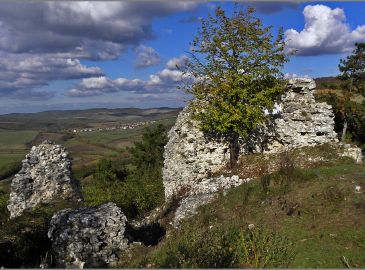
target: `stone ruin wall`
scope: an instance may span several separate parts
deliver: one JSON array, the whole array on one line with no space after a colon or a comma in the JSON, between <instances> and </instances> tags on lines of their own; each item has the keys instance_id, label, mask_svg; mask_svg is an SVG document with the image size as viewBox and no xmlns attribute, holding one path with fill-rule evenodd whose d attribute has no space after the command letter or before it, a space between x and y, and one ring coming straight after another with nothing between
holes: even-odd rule
<instances>
[{"instance_id":1,"label":"stone ruin wall","mask_svg":"<svg viewBox=\"0 0 365 270\"><path fill-rule=\"evenodd\" d=\"M334 130L334 116L331 106L323 102L316 102L313 93L315 89L315 81L308 78L296 78L289 80L287 91L281 99L281 111L271 115L270 123L259 128L246 139L240 139L240 155L251 153L278 153L288 149L332 143L338 144L337 135ZM184 188L194 190L200 186L199 180L208 177L213 173L222 168L229 160L229 146L227 142L221 141L214 141L207 139L199 129L197 122L192 119L188 105L179 115L175 124L169 132L167 145L165 146L163 176L166 200L170 200L173 194ZM356 161L361 162L361 152L358 148L347 145L341 155L353 157Z\"/></svg>"}]
</instances>

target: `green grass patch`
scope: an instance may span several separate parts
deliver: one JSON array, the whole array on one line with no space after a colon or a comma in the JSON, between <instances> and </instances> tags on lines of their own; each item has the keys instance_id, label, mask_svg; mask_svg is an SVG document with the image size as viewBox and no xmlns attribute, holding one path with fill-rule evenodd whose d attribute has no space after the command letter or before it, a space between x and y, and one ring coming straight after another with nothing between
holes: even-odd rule
<instances>
[{"instance_id":1,"label":"green grass patch","mask_svg":"<svg viewBox=\"0 0 365 270\"><path fill-rule=\"evenodd\" d=\"M303 268L346 268L345 261L352 267L365 268L365 219L365 165L354 163L344 159L315 168L300 169L296 168L292 171L290 183L283 190L283 184L278 179L288 177L287 172L280 171L272 174L265 195L260 178L230 190L224 195L220 194L216 201L201 207L198 214L184 222L179 230L172 231L168 237L157 246L148 250L136 250L130 262L121 266L152 267L278 267ZM243 245L241 241L224 240L230 229L249 240L249 245ZM266 232L256 239L251 238L247 228L250 223L260 232ZM266 256L264 252L259 252L251 259L246 254L255 254L259 250L271 250L272 246L279 247L269 252L273 257ZM357 185L362 186L362 192L358 193L354 190ZM265 260L268 264L259 264Z\"/></svg>"},{"instance_id":2,"label":"green grass patch","mask_svg":"<svg viewBox=\"0 0 365 270\"><path fill-rule=\"evenodd\" d=\"M31 141L38 135L38 131L28 131L24 130L26 131L1 131L0 134L0 151L4 149L8 150L15 149L13 150L20 149L26 149L26 144Z\"/></svg>"}]
</instances>

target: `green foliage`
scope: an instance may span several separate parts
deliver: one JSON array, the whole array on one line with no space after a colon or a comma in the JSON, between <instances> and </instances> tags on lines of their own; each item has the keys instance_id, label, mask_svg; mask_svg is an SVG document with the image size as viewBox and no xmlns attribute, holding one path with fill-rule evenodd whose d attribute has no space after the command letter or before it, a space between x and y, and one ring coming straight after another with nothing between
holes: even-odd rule
<instances>
[{"instance_id":1,"label":"green foliage","mask_svg":"<svg viewBox=\"0 0 365 270\"><path fill-rule=\"evenodd\" d=\"M345 117L348 124L347 133L347 138L351 138L352 142L357 143L360 147L365 148L365 101L361 104L353 101L348 100L346 101L335 94L332 93L328 94L323 94L317 95L316 100L326 102L331 105L335 116L335 131L339 134L342 130Z\"/></svg>"},{"instance_id":2,"label":"green foliage","mask_svg":"<svg viewBox=\"0 0 365 270\"><path fill-rule=\"evenodd\" d=\"M165 126L158 125L153 128L147 128L142 136L142 141L135 144L134 148L130 149L131 155L131 162L128 164L119 160L101 160L98 164L92 182L84 184L83 191L86 205L97 205L105 202L112 201L122 208L127 217L132 218L140 215L154 208L164 202L164 190L162 180L163 150L167 140Z\"/></svg>"},{"instance_id":3,"label":"green foliage","mask_svg":"<svg viewBox=\"0 0 365 270\"><path fill-rule=\"evenodd\" d=\"M119 163L113 162L110 160L103 159L98 163L97 168L94 177L96 180L102 182L107 183L119 181L124 181L128 175L127 169L123 166L120 166Z\"/></svg>"},{"instance_id":4,"label":"green foliage","mask_svg":"<svg viewBox=\"0 0 365 270\"><path fill-rule=\"evenodd\" d=\"M5 224L9 218L9 212L7 208L7 203L9 196L8 192L2 187L0 187L0 226L4 226L2 225Z\"/></svg>"},{"instance_id":5,"label":"green foliage","mask_svg":"<svg viewBox=\"0 0 365 270\"><path fill-rule=\"evenodd\" d=\"M340 78L346 82L346 90L351 93L352 92L358 92L365 96L365 43L355 43L355 48L351 55L347 56L346 59L341 59L338 66L341 73Z\"/></svg>"},{"instance_id":6,"label":"green foliage","mask_svg":"<svg viewBox=\"0 0 365 270\"><path fill-rule=\"evenodd\" d=\"M130 151L132 155L132 164L137 168L135 173L140 174L145 174L160 168L163 166L163 157L164 147L167 142L167 133L166 128L163 124L159 124L153 128L146 128L146 130L142 136L142 141L136 142L134 146Z\"/></svg>"},{"instance_id":7,"label":"green foliage","mask_svg":"<svg viewBox=\"0 0 365 270\"><path fill-rule=\"evenodd\" d=\"M42 258L51 251L51 242L47 235L50 220L54 213L64 208L77 207L79 205L71 205L71 203L63 201L56 201L51 204L46 205L42 205L30 211L26 211L19 217L10 220L8 217L0 226L0 242L7 242L11 245L12 253L8 255L5 262L1 262L1 265L5 267L28 268L35 268L39 267Z\"/></svg>"},{"instance_id":8,"label":"green foliage","mask_svg":"<svg viewBox=\"0 0 365 270\"><path fill-rule=\"evenodd\" d=\"M359 144L364 150L365 148L365 101L361 104L354 102L349 102L345 108L346 112L347 119L348 125L348 129L351 136L352 141Z\"/></svg>"},{"instance_id":9,"label":"green foliage","mask_svg":"<svg viewBox=\"0 0 365 270\"><path fill-rule=\"evenodd\" d=\"M232 225L227 228L218 227L204 230L197 230L188 226L185 227L177 238L175 242L170 242L168 246L159 253L155 254L152 263L154 267L165 268L251 268L278 267L287 267L290 262L293 258L290 241L286 238L267 230L256 228L252 230L244 229Z\"/></svg>"},{"instance_id":10,"label":"green foliage","mask_svg":"<svg viewBox=\"0 0 365 270\"><path fill-rule=\"evenodd\" d=\"M238 135L245 137L266 119L264 109L273 110L275 101L284 91L284 81L281 69L288 58L284 51L283 30L280 30L275 41L271 32L271 27L264 27L260 19L254 17L254 8L249 8L245 11L239 10L236 4L232 17L228 17L223 9L219 8L215 9L215 16L210 16L205 20L201 20L201 27L192 43L193 47L190 59L186 64L184 71L187 76L195 79L192 85L182 87L185 91L194 95L198 101L193 104L194 117L200 121L202 130L208 133L213 132L229 136L232 148L230 152L235 151L232 144L237 144Z\"/></svg>"}]
</instances>

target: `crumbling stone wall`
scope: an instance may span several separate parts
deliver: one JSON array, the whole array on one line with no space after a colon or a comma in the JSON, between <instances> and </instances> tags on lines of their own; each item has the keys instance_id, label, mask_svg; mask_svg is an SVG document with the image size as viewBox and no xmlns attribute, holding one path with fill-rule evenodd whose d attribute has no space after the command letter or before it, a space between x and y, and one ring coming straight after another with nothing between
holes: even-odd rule
<instances>
[{"instance_id":1,"label":"crumbling stone wall","mask_svg":"<svg viewBox=\"0 0 365 270\"><path fill-rule=\"evenodd\" d=\"M64 147L55 144L49 141L45 141L38 146L33 146L22 162L22 167L12 180L10 196L7 207L10 212L10 217L13 218L21 215L27 209L31 209L42 203L48 203L55 199L64 198L64 199L81 200L81 194L78 187L78 183L72 178L71 165L69 154Z\"/></svg>"},{"instance_id":2,"label":"crumbling stone wall","mask_svg":"<svg viewBox=\"0 0 365 270\"><path fill-rule=\"evenodd\" d=\"M315 89L315 81L308 78L295 78L289 80L286 92L281 99L280 110L270 115L268 123L260 127L246 139L240 139L240 155L251 153L278 153L287 149L320 145L326 143L338 143L337 135L334 130L334 116L331 106L324 102L320 103L315 101L313 93ZM192 120L190 108L188 105L179 115L175 124L168 134L169 141L165 147L164 158L163 178L166 198L168 200L177 192L183 188L193 190L199 186L199 180L208 177L223 167L229 161L229 149L228 142L212 140L202 133L197 122ZM358 155L358 151L345 151L344 155L351 156L351 152ZM357 160L362 159L356 156Z\"/></svg>"}]
</instances>

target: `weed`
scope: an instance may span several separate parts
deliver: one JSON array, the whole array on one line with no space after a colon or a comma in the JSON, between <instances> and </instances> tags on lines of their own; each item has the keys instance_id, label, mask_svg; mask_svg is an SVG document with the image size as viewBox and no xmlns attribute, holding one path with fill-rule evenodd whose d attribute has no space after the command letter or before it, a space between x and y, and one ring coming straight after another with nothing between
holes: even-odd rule
<instances>
[{"instance_id":1,"label":"weed","mask_svg":"<svg viewBox=\"0 0 365 270\"><path fill-rule=\"evenodd\" d=\"M322 192L322 195L325 201L332 203L338 203L343 201L345 196L343 192L336 186L326 186Z\"/></svg>"},{"instance_id":2,"label":"weed","mask_svg":"<svg viewBox=\"0 0 365 270\"><path fill-rule=\"evenodd\" d=\"M265 175L261 177L260 176L260 181L262 192L262 193L265 197L268 193L269 191L269 188L272 176L270 174L266 174L268 175Z\"/></svg>"},{"instance_id":3,"label":"weed","mask_svg":"<svg viewBox=\"0 0 365 270\"><path fill-rule=\"evenodd\" d=\"M207 229L193 230L188 224L177 238L175 242L171 242L162 250L156 254L150 262L154 267L197 268L216 268L247 267L251 268L274 267L287 267L293 258L293 254L291 251L291 244L287 238L282 237L275 233L257 228L253 230L246 230L233 225L227 228L213 227ZM144 264L149 261L144 260Z\"/></svg>"}]
</instances>

